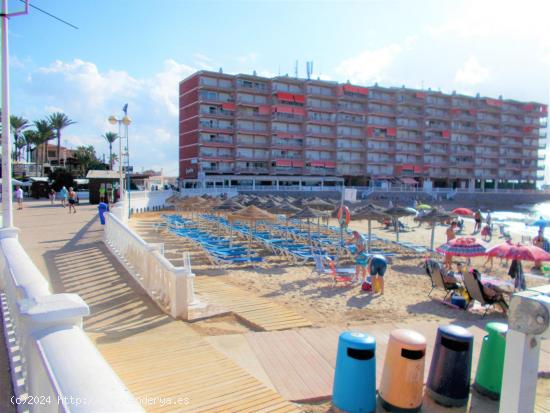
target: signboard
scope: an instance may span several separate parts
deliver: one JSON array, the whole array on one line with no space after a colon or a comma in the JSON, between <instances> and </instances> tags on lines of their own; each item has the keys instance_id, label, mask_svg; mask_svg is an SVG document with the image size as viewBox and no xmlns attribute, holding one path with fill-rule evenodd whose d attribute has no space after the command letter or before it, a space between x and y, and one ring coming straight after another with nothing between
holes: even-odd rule
<instances>
[{"instance_id":1,"label":"signboard","mask_svg":"<svg viewBox=\"0 0 550 413\"><path fill-rule=\"evenodd\" d=\"M357 197L357 189L349 188L344 188L344 199L345 201L349 201L351 202L356 201Z\"/></svg>"}]
</instances>

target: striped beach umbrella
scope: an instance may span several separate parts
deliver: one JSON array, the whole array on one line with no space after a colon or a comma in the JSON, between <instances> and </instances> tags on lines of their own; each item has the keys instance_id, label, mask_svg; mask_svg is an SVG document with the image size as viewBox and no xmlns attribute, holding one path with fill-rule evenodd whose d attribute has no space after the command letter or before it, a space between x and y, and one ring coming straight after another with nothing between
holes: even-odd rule
<instances>
[{"instance_id":1,"label":"striped beach umbrella","mask_svg":"<svg viewBox=\"0 0 550 413\"><path fill-rule=\"evenodd\" d=\"M471 257L482 256L486 255L487 248L484 242L474 237L458 237L442 245L436 249L437 252L453 256Z\"/></svg>"}]
</instances>

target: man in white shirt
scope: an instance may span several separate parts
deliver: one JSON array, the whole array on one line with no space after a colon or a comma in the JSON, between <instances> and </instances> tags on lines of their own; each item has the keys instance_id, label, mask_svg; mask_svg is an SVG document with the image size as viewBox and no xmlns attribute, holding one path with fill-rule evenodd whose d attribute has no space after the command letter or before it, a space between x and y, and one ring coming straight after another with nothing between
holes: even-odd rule
<instances>
[{"instance_id":1,"label":"man in white shirt","mask_svg":"<svg viewBox=\"0 0 550 413\"><path fill-rule=\"evenodd\" d=\"M18 185L17 184L15 192L15 196L18 206L17 210L23 209L23 192L22 188Z\"/></svg>"}]
</instances>

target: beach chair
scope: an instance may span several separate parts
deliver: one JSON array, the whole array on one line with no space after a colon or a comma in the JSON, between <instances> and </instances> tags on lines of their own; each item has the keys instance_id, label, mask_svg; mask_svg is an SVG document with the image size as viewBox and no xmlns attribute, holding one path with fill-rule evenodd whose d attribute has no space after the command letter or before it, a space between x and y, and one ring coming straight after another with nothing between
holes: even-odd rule
<instances>
[{"instance_id":1,"label":"beach chair","mask_svg":"<svg viewBox=\"0 0 550 413\"><path fill-rule=\"evenodd\" d=\"M461 287L458 283L451 283L445 282L444 276L446 273L442 266L436 261L428 258L425 262L425 267L427 275L431 278L432 288L427 296L430 297L433 290L437 288L447 292L443 300L444 302L450 294Z\"/></svg>"},{"instance_id":2,"label":"beach chair","mask_svg":"<svg viewBox=\"0 0 550 413\"><path fill-rule=\"evenodd\" d=\"M468 305L467 309L475 302L473 301L477 301L486 309L482 316L483 319L490 308L494 308L495 304L499 304L502 309L506 314L508 306L503 297L500 293L496 296L494 298L490 298L486 296L483 291L483 284L476 278L472 272L469 271L464 274L463 278L464 286L469 295L472 299Z\"/></svg>"}]
</instances>

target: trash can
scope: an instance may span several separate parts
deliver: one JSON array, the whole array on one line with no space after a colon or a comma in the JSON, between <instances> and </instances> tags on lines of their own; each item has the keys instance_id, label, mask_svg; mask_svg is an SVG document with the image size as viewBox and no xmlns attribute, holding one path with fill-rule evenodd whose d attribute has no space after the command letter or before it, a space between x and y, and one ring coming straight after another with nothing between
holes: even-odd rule
<instances>
[{"instance_id":1,"label":"trash can","mask_svg":"<svg viewBox=\"0 0 550 413\"><path fill-rule=\"evenodd\" d=\"M101 201L98 205L98 211L101 225L105 225L105 218L104 214L106 213L108 209L108 205L106 203L102 202Z\"/></svg>"},{"instance_id":2,"label":"trash can","mask_svg":"<svg viewBox=\"0 0 550 413\"><path fill-rule=\"evenodd\" d=\"M365 413L376 412L376 378L375 339L368 334L359 332L342 332L339 337L336 365L334 378L332 403L335 408L348 413Z\"/></svg>"},{"instance_id":3,"label":"trash can","mask_svg":"<svg viewBox=\"0 0 550 413\"><path fill-rule=\"evenodd\" d=\"M415 331L404 329L398 329L391 332L386 352L379 394L382 406L388 411L401 411L414 412L419 411L422 405L423 394L426 342L425 337Z\"/></svg>"},{"instance_id":4,"label":"trash can","mask_svg":"<svg viewBox=\"0 0 550 413\"><path fill-rule=\"evenodd\" d=\"M454 325L446 325L438 328L426 389L426 393L435 401L439 404L450 407L457 407L466 405L469 397L473 343L473 335L469 331L462 327Z\"/></svg>"},{"instance_id":5,"label":"trash can","mask_svg":"<svg viewBox=\"0 0 550 413\"><path fill-rule=\"evenodd\" d=\"M474 387L478 392L494 400L499 400L501 391L506 341L507 325L503 323L491 322L486 325L485 329L488 334L483 339L482 347L478 364Z\"/></svg>"}]
</instances>

